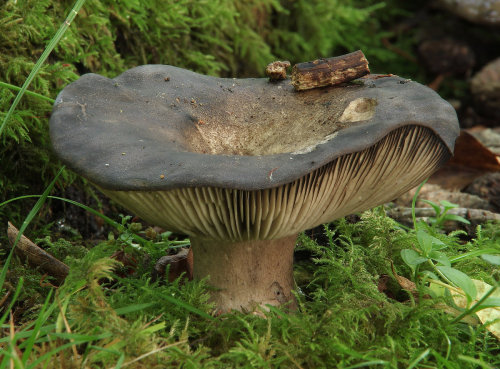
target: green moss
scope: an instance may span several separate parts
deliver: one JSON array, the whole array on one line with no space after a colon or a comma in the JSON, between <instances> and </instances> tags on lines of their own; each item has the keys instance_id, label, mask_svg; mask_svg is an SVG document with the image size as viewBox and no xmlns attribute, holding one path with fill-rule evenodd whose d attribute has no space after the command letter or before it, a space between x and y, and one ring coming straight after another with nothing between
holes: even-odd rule
<instances>
[{"instance_id":1,"label":"green moss","mask_svg":"<svg viewBox=\"0 0 500 369\"><path fill-rule=\"evenodd\" d=\"M415 235L402 229L379 208L362 214L359 222L353 223L343 219L325 227L325 241L318 243L303 234L299 237L297 253L311 255L296 265L298 311L290 314L275 307L259 316L236 312L209 319L214 307L210 302L207 281L151 281L152 268L147 250L132 248L121 242L121 237L101 243L76 259L66 256L71 272L57 294L58 303L65 306L64 313L73 334L85 337L86 347L82 356L90 367L114 366L120 360L131 361L143 355L144 359L137 362L137 367L249 368L312 367L316 368L361 366L391 368L408 367L417 360L421 365L439 368L476 368L469 358L480 360L494 368L499 364L500 344L484 327L451 322L454 318L435 306L438 301L425 296L425 286L415 298L402 290L390 272L392 259L398 273L409 278L411 274L399 257L400 250L415 242ZM450 256L498 244L498 231L489 226L478 234L477 241L461 244L462 250L446 249ZM498 280L498 268L493 268L476 257L458 267L464 267L473 279L495 270L491 277ZM149 267L123 268L112 257L120 251ZM67 254L71 244L63 240L54 242L47 239L40 242L61 256ZM389 290L379 289L381 274L387 274L393 279ZM48 326L61 317L57 308L44 324ZM454 245L457 239L442 235L442 240ZM25 317L34 317L37 306ZM39 299L47 290L38 290ZM63 352L70 358L72 353L69 349Z\"/></svg>"},{"instance_id":2,"label":"green moss","mask_svg":"<svg viewBox=\"0 0 500 369\"><path fill-rule=\"evenodd\" d=\"M499 364L500 346L495 338L482 327L450 322L453 318L435 306L437 301L423 296L412 298L406 293L399 294L399 300L394 300L378 287L380 274L390 273L390 260L395 260L395 268L403 274L406 269L398 256L401 250L414 241L414 235L400 229L394 221L386 217L380 209L363 213L360 222L350 223L343 219L325 228L326 243L318 244L305 235L299 236L298 251L310 253L312 258L301 261L295 270L299 276L297 294L300 310L289 315L277 308L262 312L266 317L236 312L210 319L199 314L210 314L213 310L206 282L177 280L172 283L150 280L151 270L138 268L124 276L121 269L112 269L116 262L109 257L122 247L119 241L112 240L99 244L78 260L70 261L71 272L58 294L60 301L68 301L66 316L73 332L83 335L108 338L96 339L85 353L90 366L115 365L121 354L129 361L164 344L166 348L141 364L165 367L242 368L261 368L300 367L307 368L346 367L358 365L389 368L409 367L415 360L420 360L420 365L441 368L475 368L475 364L461 358L479 358L492 367ZM465 253L471 247L489 247L496 237L487 231L479 242L463 245ZM492 269L475 258L474 268L468 269L471 277L476 278ZM139 250L134 256L139 262L148 256ZM109 351L101 351L90 348L108 344ZM396 282L391 289L403 291ZM185 303L195 310L188 313Z\"/></svg>"}]
</instances>

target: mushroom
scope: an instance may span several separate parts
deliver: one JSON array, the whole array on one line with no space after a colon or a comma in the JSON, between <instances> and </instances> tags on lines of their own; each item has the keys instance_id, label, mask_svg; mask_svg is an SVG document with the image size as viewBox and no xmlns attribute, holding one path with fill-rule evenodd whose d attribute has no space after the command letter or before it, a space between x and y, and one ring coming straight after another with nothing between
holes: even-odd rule
<instances>
[{"instance_id":1,"label":"mushroom","mask_svg":"<svg viewBox=\"0 0 500 369\"><path fill-rule=\"evenodd\" d=\"M287 80L269 83L267 79L225 79L206 76L172 66L148 65L134 68L113 79L89 73L65 88L57 97L50 122L50 133L55 153L72 169L93 183L105 194L150 223L189 235L194 255L194 279L207 277L214 288L212 297L219 311L226 312L232 309L250 311L259 306L287 304L294 309L292 262L295 242L298 232L352 213L365 210L393 199L415 186L449 159L459 130L455 110L433 91L417 83L397 77L370 76L340 87L328 87L296 93Z\"/></svg>"}]
</instances>

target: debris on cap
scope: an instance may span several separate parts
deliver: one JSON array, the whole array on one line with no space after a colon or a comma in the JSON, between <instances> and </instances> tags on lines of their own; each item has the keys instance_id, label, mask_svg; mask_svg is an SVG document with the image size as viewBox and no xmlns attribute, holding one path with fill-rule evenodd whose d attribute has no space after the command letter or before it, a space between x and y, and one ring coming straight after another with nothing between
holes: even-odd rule
<instances>
[{"instance_id":1,"label":"debris on cap","mask_svg":"<svg viewBox=\"0 0 500 369\"><path fill-rule=\"evenodd\" d=\"M368 65L368 61L362 51L360 50L341 56L324 59L319 59L309 62L300 63L295 65L292 70L292 84L296 91L301 91L316 88L336 85L354 80L370 73Z\"/></svg>"},{"instance_id":2,"label":"debris on cap","mask_svg":"<svg viewBox=\"0 0 500 369\"><path fill-rule=\"evenodd\" d=\"M266 75L271 79L269 80L274 81L283 80L287 78L287 74L286 71L290 66L291 65L289 61L276 61L267 65L266 70Z\"/></svg>"}]
</instances>

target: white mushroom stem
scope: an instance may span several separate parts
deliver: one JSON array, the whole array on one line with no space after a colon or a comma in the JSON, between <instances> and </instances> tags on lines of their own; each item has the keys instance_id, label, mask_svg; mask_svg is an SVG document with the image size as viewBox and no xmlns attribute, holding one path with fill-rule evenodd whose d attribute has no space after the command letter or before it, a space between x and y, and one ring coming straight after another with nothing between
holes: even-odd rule
<instances>
[{"instance_id":1,"label":"white mushroom stem","mask_svg":"<svg viewBox=\"0 0 500 369\"><path fill-rule=\"evenodd\" d=\"M297 235L293 235L278 239L270 240L254 240L234 242L223 240L211 240L192 237L191 242L194 258L194 278L199 279L209 276L209 282L215 289L211 296L221 314L232 310L251 311L260 306L270 305L279 306L287 303L290 309L296 309L296 302L291 291L294 287L293 272L293 251Z\"/></svg>"}]
</instances>

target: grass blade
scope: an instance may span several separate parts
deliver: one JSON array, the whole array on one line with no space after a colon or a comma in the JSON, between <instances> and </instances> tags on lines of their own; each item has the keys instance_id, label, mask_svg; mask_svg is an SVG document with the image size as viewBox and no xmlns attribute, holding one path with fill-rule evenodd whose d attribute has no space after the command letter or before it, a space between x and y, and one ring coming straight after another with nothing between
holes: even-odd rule
<instances>
[{"instance_id":1,"label":"grass blade","mask_svg":"<svg viewBox=\"0 0 500 369\"><path fill-rule=\"evenodd\" d=\"M373 361L369 361L361 363L346 367L343 369L352 369L366 367L372 367L375 365L387 365L388 363L387 361L383 360L371 360Z\"/></svg>"},{"instance_id":2,"label":"grass blade","mask_svg":"<svg viewBox=\"0 0 500 369\"><path fill-rule=\"evenodd\" d=\"M161 298L184 309L202 317L208 319L213 320L214 318L210 315L201 310L198 309L190 305L172 297L163 295Z\"/></svg>"},{"instance_id":3,"label":"grass blade","mask_svg":"<svg viewBox=\"0 0 500 369\"><path fill-rule=\"evenodd\" d=\"M36 75L37 75L41 67L69 27L81 8L84 4L86 0L77 0L67 17L51 40L38 60L21 88L15 98L0 127L0 138L2 133L13 113L24 94Z\"/></svg>"},{"instance_id":4,"label":"grass blade","mask_svg":"<svg viewBox=\"0 0 500 369\"><path fill-rule=\"evenodd\" d=\"M424 359L429 355L430 351L430 349L429 348L424 351L416 358L410 364L407 369L411 369L415 368L418 364L418 363Z\"/></svg>"},{"instance_id":5,"label":"grass blade","mask_svg":"<svg viewBox=\"0 0 500 369\"><path fill-rule=\"evenodd\" d=\"M0 274L0 289L3 287L5 280L10 261L14 253L15 248L22 235L29 224L42 207L46 200L55 183L65 168L64 166L63 166L49 185L45 190L27 216L19 229L19 232L17 236L10 252L7 258ZM0 203L0 208L2 205Z\"/></svg>"},{"instance_id":6,"label":"grass blade","mask_svg":"<svg viewBox=\"0 0 500 369\"><path fill-rule=\"evenodd\" d=\"M49 97L30 91L26 90L25 91L24 93L30 96L37 97L37 98L45 100L53 104L55 101L55 100ZM19 91L21 90L21 88L8 83L7 83L0 81L0 87L8 88L12 90Z\"/></svg>"},{"instance_id":7,"label":"grass blade","mask_svg":"<svg viewBox=\"0 0 500 369\"><path fill-rule=\"evenodd\" d=\"M52 296L52 290L50 290L48 294L44 304L38 314L38 317L35 323L35 327L33 328L32 333L27 340L25 348L22 357L22 363L26 363L28 359L32 352L31 352L35 343L35 341L39 335L42 324L45 323L46 319L45 313L48 308L49 301Z\"/></svg>"},{"instance_id":8,"label":"grass blade","mask_svg":"<svg viewBox=\"0 0 500 369\"><path fill-rule=\"evenodd\" d=\"M152 306L156 305L156 303L144 303L142 304L135 304L115 309L115 313L119 315L124 315L133 312L142 310Z\"/></svg>"},{"instance_id":9,"label":"grass blade","mask_svg":"<svg viewBox=\"0 0 500 369\"><path fill-rule=\"evenodd\" d=\"M42 355L35 360L29 365L24 368L29 369L33 369L37 368L37 366L46 360L51 360L55 354L68 348L71 348L74 344L73 342L69 342L62 345L58 346L54 349ZM88 341L84 341L80 342L76 342L79 344L86 344L87 342Z\"/></svg>"},{"instance_id":10,"label":"grass blade","mask_svg":"<svg viewBox=\"0 0 500 369\"><path fill-rule=\"evenodd\" d=\"M8 307L1 318L0 319L0 326L3 325L3 324L7 318L21 291L22 286L24 281L22 277L19 280L16 290L12 299Z\"/></svg>"},{"instance_id":11,"label":"grass blade","mask_svg":"<svg viewBox=\"0 0 500 369\"><path fill-rule=\"evenodd\" d=\"M480 359L477 359L469 356L463 355L458 355L458 357L459 359L475 365L476 368L491 369L495 369L495 367L491 366Z\"/></svg>"},{"instance_id":12,"label":"grass blade","mask_svg":"<svg viewBox=\"0 0 500 369\"><path fill-rule=\"evenodd\" d=\"M82 208L87 211L99 217L105 221L109 225L115 228L121 232L127 232L126 227L103 214L85 205L73 200L59 197L55 196L47 196L47 198L63 201ZM42 195L26 195L10 199L0 204L0 208L6 205L11 202L28 198L36 198ZM129 231L130 236L136 241L143 245L149 244L149 241Z\"/></svg>"},{"instance_id":13,"label":"grass blade","mask_svg":"<svg viewBox=\"0 0 500 369\"><path fill-rule=\"evenodd\" d=\"M412 204L412 219L415 231L419 227L417 226L415 209L418 196L421 189L425 184L427 181L427 179L421 183L416 190L414 197L413 195Z\"/></svg>"}]
</instances>

